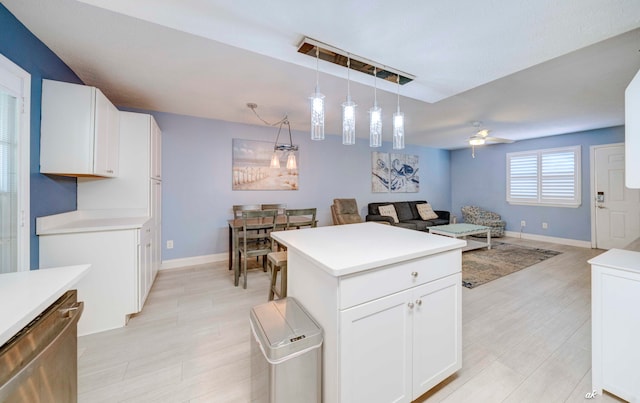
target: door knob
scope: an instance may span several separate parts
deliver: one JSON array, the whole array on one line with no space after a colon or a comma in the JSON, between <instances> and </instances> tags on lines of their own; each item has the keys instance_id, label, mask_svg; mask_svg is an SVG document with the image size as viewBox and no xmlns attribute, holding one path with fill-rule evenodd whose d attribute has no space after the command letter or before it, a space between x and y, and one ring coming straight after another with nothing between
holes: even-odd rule
<instances>
[{"instance_id":1,"label":"door knob","mask_svg":"<svg viewBox=\"0 0 640 403\"><path fill-rule=\"evenodd\" d=\"M414 303L410 302L407 304L410 309L413 309L414 307Z\"/></svg>"}]
</instances>

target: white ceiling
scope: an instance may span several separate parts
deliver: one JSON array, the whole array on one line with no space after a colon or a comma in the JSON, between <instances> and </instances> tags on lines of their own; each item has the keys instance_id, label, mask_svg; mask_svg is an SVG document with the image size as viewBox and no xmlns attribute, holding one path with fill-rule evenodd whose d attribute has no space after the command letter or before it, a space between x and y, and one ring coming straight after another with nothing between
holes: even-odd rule
<instances>
[{"instance_id":1,"label":"white ceiling","mask_svg":"<svg viewBox=\"0 0 640 403\"><path fill-rule=\"evenodd\" d=\"M315 90L316 60L296 52L298 44L306 36L416 77L414 81L400 88L401 111L405 112L407 143L450 149L463 147L474 130L470 122L479 121L496 136L517 140L624 124L624 89L640 67L640 1L634 0L505 0L397 1L329 0L314 2L295 0L82 0L1 0L4 5L88 84L100 88L118 106L137 108L253 124L262 124L245 105L255 101L263 118L274 122L288 113L293 129L307 131L309 126L308 96ZM320 90L327 96L326 133L340 134L340 106L346 95L346 69L320 61ZM367 112L373 102L373 77L353 71L351 93L358 106L357 137L368 137ZM378 80L378 103L383 107L384 139L390 141L391 115L396 110L396 85Z\"/></svg>"}]
</instances>

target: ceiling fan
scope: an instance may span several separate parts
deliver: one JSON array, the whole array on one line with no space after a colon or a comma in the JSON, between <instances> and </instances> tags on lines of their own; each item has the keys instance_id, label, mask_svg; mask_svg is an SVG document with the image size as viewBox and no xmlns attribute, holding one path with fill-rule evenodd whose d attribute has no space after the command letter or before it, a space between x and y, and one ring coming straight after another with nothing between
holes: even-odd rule
<instances>
[{"instance_id":1,"label":"ceiling fan","mask_svg":"<svg viewBox=\"0 0 640 403\"><path fill-rule=\"evenodd\" d=\"M486 129L480 129L482 122L478 121L475 121L471 123L476 128L476 133L469 138L468 142L472 147L472 157L475 158L475 146L482 145L489 143L512 143L515 141L508 139L502 138L489 136L490 130Z\"/></svg>"}]
</instances>

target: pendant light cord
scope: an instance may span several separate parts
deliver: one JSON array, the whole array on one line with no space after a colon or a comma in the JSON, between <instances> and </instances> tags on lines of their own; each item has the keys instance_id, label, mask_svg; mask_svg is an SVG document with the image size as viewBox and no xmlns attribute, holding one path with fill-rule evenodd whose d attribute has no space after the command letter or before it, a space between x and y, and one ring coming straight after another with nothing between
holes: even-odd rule
<instances>
[{"instance_id":1,"label":"pendant light cord","mask_svg":"<svg viewBox=\"0 0 640 403\"><path fill-rule=\"evenodd\" d=\"M374 107L377 107L377 69L374 65Z\"/></svg>"},{"instance_id":2,"label":"pendant light cord","mask_svg":"<svg viewBox=\"0 0 640 403\"><path fill-rule=\"evenodd\" d=\"M348 55L347 66L347 90L348 88L347 95L347 101L351 101L350 92L350 55Z\"/></svg>"},{"instance_id":3,"label":"pendant light cord","mask_svg":"<svg viewBox=\"0 0 640 403\"><path fill-rule=\"evenodd\" d=\"M320 92L319 91L319 48L320 47L316 46L316 93Z\"/></svg>"},{"instance_id":4,"label":"pendant light cord","mask_svg":"<svg viewBox=\"0 0 640 403\"><path fill-rule=\"evenodd\" d=\"M397 113L400 113L399 100L399 93L400 85L399 81L400 81L399 75L397 75Z\"/></svg>"}]
</instances>

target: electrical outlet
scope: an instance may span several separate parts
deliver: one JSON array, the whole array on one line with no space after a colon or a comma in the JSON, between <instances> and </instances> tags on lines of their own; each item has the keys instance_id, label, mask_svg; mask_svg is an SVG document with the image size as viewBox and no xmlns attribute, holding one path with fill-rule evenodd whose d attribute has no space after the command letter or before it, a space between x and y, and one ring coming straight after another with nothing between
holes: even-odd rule
<instances>
[{"instance_id":1,"label":"electrical outlet","mask_svg":"<svg viewBox=\"0 0 640 403\"><path fill-rule=\"evenodd\" d=\"M547 222L543 222L542 225L542 229L548 229L548 224Z\"/></svg>"},{"instance_id":2,"label":"electrical outlet","mask_svg":"<svg viewBox=\"0 0 640 403\"><path fill-rule=\"evenodd\" d=\"M173 249L174 245L174 244L173 240L168 240L166 244L166 248L169 249Z\"/></svg>"},{"instance_id":3,"label":"electrical outlet","mask_svg":"<svg viewBox=\"0 0 640 403\"><path fill-rule=\"evenodd\" d=\"M526 222L525 220L521 220L521 224L520 222L521 227L526 227Z\"/></svg>"}]
</instances>

